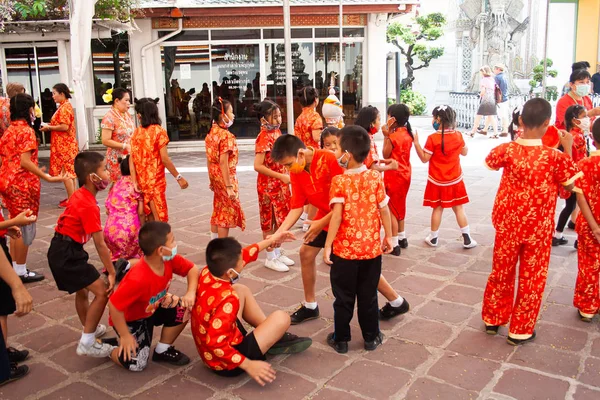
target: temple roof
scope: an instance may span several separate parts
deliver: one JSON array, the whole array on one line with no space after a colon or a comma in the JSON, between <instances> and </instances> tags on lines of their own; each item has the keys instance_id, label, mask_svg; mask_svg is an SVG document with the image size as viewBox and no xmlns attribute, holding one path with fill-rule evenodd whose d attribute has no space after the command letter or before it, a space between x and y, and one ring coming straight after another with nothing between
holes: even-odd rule
<instances>
[{"instance_id":1,"label":"temple roof","mask_svg":"<svg viewBox=\"0 0 600 400\"><path fill-rule=\"evenodd\" d=\"M231 7L240 7L249 6L253 7L262 6L282 6L282 0L141 0L141 8L157 8L166 7L189 8ZM386 5L419 4L421 0L343 0L343 5ZM291 6L326 6L339 5L339 0L290 0Z\"/></svg>"}]
</instances>

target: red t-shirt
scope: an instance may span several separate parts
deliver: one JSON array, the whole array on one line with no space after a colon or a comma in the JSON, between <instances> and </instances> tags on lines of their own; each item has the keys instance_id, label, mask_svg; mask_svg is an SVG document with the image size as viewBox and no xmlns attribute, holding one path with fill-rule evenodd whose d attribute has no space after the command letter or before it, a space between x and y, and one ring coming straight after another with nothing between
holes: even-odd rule
<instances>
[{"instance_id":1,"label":"red t-shirt","mask_svg":"<svg viewBox=\"0 0 600 400\"><path fill-rule=\"evenodd\" d=\"M317 207L318 211L315 220L319 220L329 213L330 209L329 202L329 195L332 178L345 172L339 165L333 152L326 150L316 149L310 167L310 173L305 170L299 173L290 173L290 179L292 190L291 209L295 209L302 208L305 204L310 204Z\"/></svg>"},{"instance_id":2,"label":"red t-shirt","mask_svg":"<svg viewBox=\"0 0 600 400\"><path fill-rule=\"evenodd\" d=\"M559 129L566 130L564 119L567 108L571 106L576 104L583 105L586 110L592 110L593 106L592 102L589 96L585 96L580 100L575 100L570 94L566 94L558 100L556 107L556 113L555 126Z\"/></svg>"},{"instance_id":3,"label":"red t-shirt","mask_svg":"<svg viewBox=\"0 0 600 400\"><path fill-rule=\"evenodd\" d=\"M182 276L187 276L190 270L194 267L194 263L188 260L180 255L176 255L173 260L164 262L164 273L161 277L155 273L143 258L133 267L129 270L110 299L114 307L120 311L124 312L126 321L130 322L150 317L160 306L161 302L166 295L172 279L173 273Z\"/></svg>"},{"instance_id":4,"label":"red t-shirt","mask_svg":"<svg viewBox=\"0 0 600 400\"><path fill-rule=\"evenodd\" d=\"M59 218L56 226L55 231L63 235L68 236L79 243L84 244L90 239L92 234L102 230L100 213L100 209L94 195L86 188L83 187L73 193L68 202L65 210Z\"/></svg>"},{"instance_id":5,"label":"red t-shirt","mask_svg":"<svg viewBox=\"0 0 600 400\"><path fill-rule=\"evenodd\" d=\"M439 186L449 186L457 183L461 181L463 176L460 161L460 156L463 149L466 146L461 133L457 131L445 131L443 136L444 150L442 153L442 135L440 130L428 136L424 149L425 152L431 155L429 162L429 171L428 180L433 183Z\"/></svg>"}]
</instances>

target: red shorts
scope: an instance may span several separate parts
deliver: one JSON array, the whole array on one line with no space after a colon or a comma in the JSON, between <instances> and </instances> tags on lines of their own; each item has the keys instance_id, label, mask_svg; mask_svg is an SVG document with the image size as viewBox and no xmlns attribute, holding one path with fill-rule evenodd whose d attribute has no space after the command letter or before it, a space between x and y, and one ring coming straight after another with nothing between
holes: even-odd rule
<instances>
[{"instance_id":1,"label":"red shorts","mask_svg":"<svg viewBox=\"0 0 600 400\"><path fill-rule=\"evenodd\" d=\"M410 180L393 179L385 179L384 175L384 180L386 193L389 197L389 201L388 205L391 212L397 220L401 221L405 219L406 213L406 204L407 196L410 186Z\"/></svg>"},{"instance_id":2,"label":"red shorts","mask_svg":"<svg viewBox=\"0 0 600 400\"><path fill-rule=\"evenodd\" d=\"M428 206L434 208L441 207L446 208L450 208L468 203L469 201L463 179L461 181L453 185L447 186L439 186L429 181L427 183L424 196L423 206Z\"/></svg>"}]
</instances>

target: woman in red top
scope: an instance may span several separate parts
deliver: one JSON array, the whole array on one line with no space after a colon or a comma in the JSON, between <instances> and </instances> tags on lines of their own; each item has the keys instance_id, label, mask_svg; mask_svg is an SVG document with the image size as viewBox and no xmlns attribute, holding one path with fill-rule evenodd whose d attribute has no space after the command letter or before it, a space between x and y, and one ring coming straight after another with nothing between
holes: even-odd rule
<instances>
[{"instance_id":1,"label":"woman in red top","mask_svg":"<svg viewBox=\"0 0 600 400\"><path fill-rule=\"evenodd\" d=\"M22 212L30 209L34 217L38 217L41 186L40 178L50 182L63 182L66 178L62 175L52 177L38 167L38 145L34 130L28 125L34 115L35 102L30 95L20 93L11 98L10 105L11 124L0 140L0 154L2 161L0 168L0 194L6 207L9 211L10 218L14 218ZM35 237L35 222L30 225L22 227L22 237L10 241L11 253L14 263L15 270L25 283L43 280L44 276L28 270L26 264L28 249Z\"/></svg>"},{"instance_id":2,"label":"woman in red top","mask_svg":"<svg viewBox=\"0 0 600 400\"><path fill-rule=\"evenodd\" d=\"M570 76L570 91L560 98L556 106L556 116L555 125L557 129L566 130L565 117L565 113L568 107L579 104L585 107L588 117L595 117L600 115L600 107L594 108L591 100L588 95L590 91L590 81L591 77L588 71L584 69L579 69L572 72Z\"/></svg>"},{"instance_id":3,"label":"woman in red top","mask_svg":"<svg viewBox=\"0 0 600 400\"><path fill-rule=\"evenodd\" d=\"M478 244L471 237L467 218L462 205L469 202L463 179L463 175L460 163L460 156L466 156L468 151L461 133L455 130L456 120L456 113L452 108L446 105L436 107L433 111L433 127L437 131L429 136L424 149L420 145L417 134L414 134L415 148L420 159L425 163L429 162L428 180L424 195L423 206L429 206L433 208L431 219L431 233L424 239L428 245L434 247L438 246L438 234L444 208L452 208L463 236L463 248L473 248Z\"/></svg>"},{"instance_id":4,"label":"woman in red top","mask_svg":"<svg viewBox=\"0 0 600 400\"><path fill-rule=\"evenodd\" d=\"M69 89L66 84L61 83L54 85L52 92L53 100L60 105L52 118L49 125L43 126L39 129L43 132L53 132L51 136L50 163L50 175L55 176L66 174L72 179L63 180L67 194L67 198L59 203L59 207L66 207L66 203L75 190L75 180L74 161L78 151L74 111L72 106L69 100L71 96Z\"/></svg>"},{"instance_id":5,"label":"woman in red top","mask_svg":"<svg viewBox=\"0 0 600 400\"><path fill-rule=\"evenodd\" d=\"M294 135L300 138L307 147L319 148L320 135L323 128L323 122L321 117L316 110L319 100L318 94L317 90L310 86L306 86L298 91L297 94L302 108L302 112L297 119L294 128Z\"/></svg>"},{"instance_id":6,"label":"woman in red top","mask_svg":"<svg viewBox=\"0 0 600 400\"><path fill-rule=\"evenodd\" d=\"M409 120L410 112L408 107L404 104L393 104L388 109L387 123L383 130L384 137L383 156L395 160L398 164L398 170L389 170L384 173L384 181L386 192L390 199L389 206L392 217L392 238L393 250L391 254L397 256L401 255L401 248L407 248L408 244L405 233L405 226L404 221L406 213L406 200L411 181L411 174L410 153L414 139L412 129Z\"/></svg>"},{"instance_id":7,"label":"woman in red top","mask_svg":"<svg viewBox=\"0 0 600 400\"><path fill-rule=\"evenodd\" d=\"M213 120L213 125L205 140L205 144L210 187L214 194L213 211L210 222L211 226L211 238L217 237L221 238L229 236L229 228L240 227L243 231L245 228L245 218L239 198L239 186L236 173L239 153L235 136L228 129L233 123L235 118L232 106L230 102L219 97L212 106Z\"/></svg>"}]
</instances>

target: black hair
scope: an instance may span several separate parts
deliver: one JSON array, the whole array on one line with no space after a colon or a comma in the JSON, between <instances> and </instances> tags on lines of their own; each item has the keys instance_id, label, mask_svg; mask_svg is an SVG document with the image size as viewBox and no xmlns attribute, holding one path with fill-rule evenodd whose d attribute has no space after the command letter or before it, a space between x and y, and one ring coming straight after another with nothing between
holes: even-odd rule
<instances>
[{"instance_id":1,"label":"black hair","mask_svg":"<svg viewBox=\"0 0 600 400\"><path fill-rule=\"evenodd\" d=\"M542 98L535 98L529 100L524 104L523 109L521 113L521 119L524 126L530 129L537 128L542 126L546 120L550 120L552 113L552 108L549 102Z\"/></svg>"},{"instance_id":2,"label":"black hair","mask_svg":"<svg viewBox=\"0 0 600 400\"><path fill-rule=\"evenodd\" d=\"M115 103L114 102L114 100L122 100L126 94L130 94L130 99L131 97L131 96L130 92L126 89L119 87L114 89L113 90L112 95L112 99L111 104Z\"/></svg>"},{"instance_id":3,"label":"black hair","mask_svg":"<svg viewBox=\"0 0 600 400\"><path fill-rule=\"evenodd\" d=\"M521 115L521 107L517 107L513 110L512 114L512 118L508 130L512 141L516 140L515 139L516 129L518 129L520 124L519 119Z\"/></svg>"},{"instance_id":4,"label":"black hair","mask_svg":"<svg viewBox=\"0 0 600 400\"><path fill-rule=\"evenodd\" d=\"M600 118L598 119L596 119L593 125L592 130L592 134L593 138L596 143L600 144Z\"/></svg>"},{"instance_id":5,"label":"black hair","mask_svg":"<svg viewBox=\"0 0 600 400\"><path fill-rule=\"evenodd\" d=\"M572 121L574 119L579 119L579 115L583 112L586 112L586 108L582 105L576 104L576 105L569 106L565 112L564 119L565 126L567 131L570 132L573 127L575 126Z\"/></svg>"},{"instance_id":6,"label":"black hair","mask_svg":"<svg viewBox=\"0 0 600 400\"><path fill-rule=\"evenodd\" d=\"M401 104L392 104L388 109L387 114L394 118L398 127L406 127L408 133L409 133L410 137L414 139L411 125L409 121L410 114L410 110L408 106L404 104L400 103Z\"/></svg>"},{"instance_id":7,"label":"black hair","mask_svg":"<svg viewBox=\"0 0 600 400\"><path fill-rule=\"evenodd\" d=\"M35 103L31 95L23 93L19 93L10 98L10 121L25 120L30 123L30 108L35 107Z\"/></svg>"},{"instance_id":8,"label":"black hair","mask_svg":"<svg viewBox=\"0 0 600 400\"><path fill-rule=\"evenodd\" d=\"M279 109L279 107L276 103L266 97L262 102L254 104L253 108L257 115L259 122L263 118L267 119L273 114L276 109Z\"/></svg>"},{"instance_id":9,"label":"black hair","mask_svg":"<svg viewBox=\"0 0 600 400\"><path fill-rule=\"evenodd\" d=\"M341 136L340 141L340 145L343 151L346 151L351 154L356 162L361 163L366 159L370 151L371 145L371 140L369 135L363 127L356 125L351 125L343 128L340 131Z\"/></svg>"},{"instance_id":10,"label":"black hair","mask_svg":"<svg viewBox=\"0 0 600 400\"><path fill-rule=\"evenodd\" d=\"M340 130L339 128L332 126L328 126L323 129L320 136L320 147L324 149L324 139L325 139L330 136L336 136L337 138L337 134Z\"/></svg>"},{"instance_id":11,"label":"black hair","mask_svg":"<svg viewBox=\"0 0 600 400\"><path fill-rule=\"evenodd\" d=\"M214 102L212 106L212 114L211 112L212 120L216 123L218 123L222 114L226 113L229 107L232 107L231 103L227 100L218 97Z\"/></svg>"},{"instance_id":12,"label":"black hair","mask_svg":"<svg viewBox=\"0 0 600 400\"><path fill-rule=\"evenodd\" d=\"M374 124L379 114L379 112L377 108L370 105L362 108L359 112L354 122L354 125L359 126L365 129L369 134L371 127L371 125Z\"/></svg>"},{"instance_id":13,"label":"black hair","mask_svg":"<svg viewBox=\"0 0 600 400\"><path fill-rule=\"evenodd\" d=\"M312 105L318 97L318 93L316 89L311 86L306 86L303 88L298 90L296 94L302 107L307 107Z\"/></svg>"},{"instance_id":14,"label":"black hair","mask_svg":"<svg viewBox=\"0 0 600 400\"><path fill-rule=\"evenodd\" d=\"M144 98L138 99L134 99L135 107L135 112L141 116L141 126L145 128L151 125L161 125L161 120L159 116L157 104L159 102L159 98L152 99L150 98Z\"/></svg>"},{"instance_id":15,"label":"black hair","mask_svg":"<svg viewBox=\"0 0 600 400\"><path fill-rule=\"evenodd\" d=\"M102 154L92 151L85 151L79 153L76 157L74 163L74 167L75 171L80 187L82 187L86 184L86 180L89 175L96 172L104 160L104 156Z\"/></svg>"},{"instance_id":16,"label":"black hair","mask_svg":"<svg viewBox=\"0 0 600 400\"><path fill-rule=\"evenodd\" d=\"M72 97L69 89L67 85L63 83L58 83L53 86L53 89L58 93L64 94L65 96L65 98L69 99Z\"/></svg>"},{"instance_id":17,"label":"black hair","mask_svg":"<svg viewBox=\"0 0 600 400\"><path fill-rule=\"evenodd\" d=\"M445 156L444 133L446 129L454 129L456 124L456 113L450 106L444 105L442 106L438 106L434 108L432 114L434 118L439 117L440 121L441 131L441 151Z\"/></svg>"},{"instance_id":18,"label":"black hair","mask_svg":"<svg viewBox=\"0 0 600 400\"><path fill-rule=\"evenodd\" d=\"M572 72L579 69L584 69L589 68L592 66L586 61L580 61L572 64L571 68L572 70Z\"/></svg>"},{"instance_id":19,"label":"black hair","mask_svg":"<svg viewBox=\"0 0 600 400\"><path fill-rule=\"evenodd\" d=\"M271 157L273 161L278 162L282 160L287 157L297 157L299 149L305 149L306 147L304 143L297 137L290 134L286 134L279 137L274 143L273 147L271 151Z\"/></svg>"},{"instance_id":20,"label":"black hair","mask_svg":"<svg viewBox=\"0 0 600 400\"><path fill-rule=\"evenodd\" d=\"M583 69L577 69L572 72L569 79L570 83L574 83L577 81L587 79L591 79L591 75L590 74L587 70Z\"/></svg>"},{"instance_id":21,"label":"black hair","mask_svg":"<svg viewBox=\"0 0 600 400\"><path fill-rule=\"evenodd\" d=\"M206 249L206 260L209 271L214 277L221 277L231 268L235 268L239 260L242 250L241 244L235 239L231 237L213 239L209 242Z\"/></svg>"},{"instance_id":22,"label":"black hair","mask_svg":"<svg viewBox=\"0 0 600 400\"><path fill-rule=\"evenodd\" d=\"M167 243L167 236L171 231L171 227L168 223L159 221L151 221L144 224L140 229L138 239L139 245L143 253L147 256L151 255L154 251Z\"/></svg>"},{"instance_id":23,"label":"black hair","mask_svg":"<svg viewBox=\"0 0 600 400\"><path fill-rule=\"evenodd\" d=\"M121 175L124 176L130 176L131 174L129 161L130 161L129 155L128 155L124 158L119 158L120 167Z\"/></svg>"}]
</instances>

